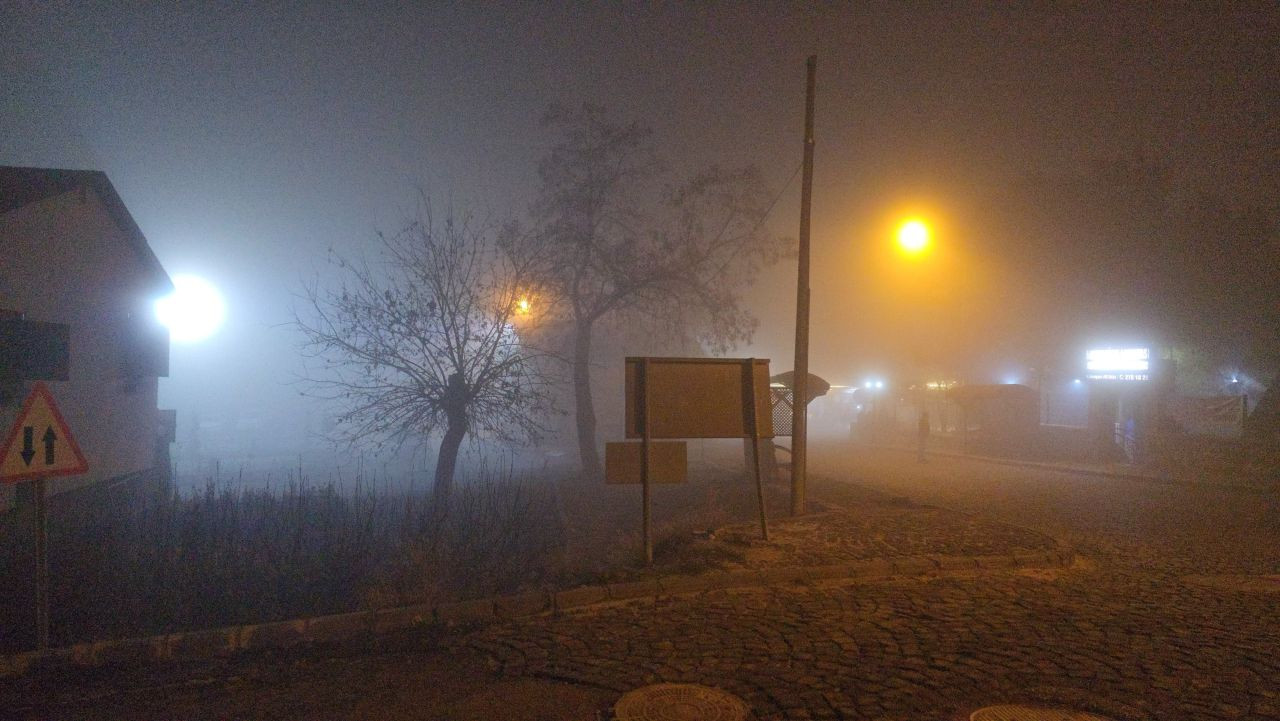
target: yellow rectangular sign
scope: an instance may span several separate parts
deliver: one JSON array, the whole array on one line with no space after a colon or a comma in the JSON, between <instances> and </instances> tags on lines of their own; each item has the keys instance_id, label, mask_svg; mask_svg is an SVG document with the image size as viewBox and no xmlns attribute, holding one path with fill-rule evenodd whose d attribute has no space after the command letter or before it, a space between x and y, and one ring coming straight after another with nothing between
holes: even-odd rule
<instances>
[{"instance_id":1,"label":"yellow rectangular sign","mask_svg":"<svg viewBox=\"0 0 1280 721\"><path fill-rule=\"evenodd\" d=\"M743 438L752 436L749 413L751 389L746 374L747 359L689 358L648 358L647 385L650 417L650 438ZM640 366L643 358L627 357L626 364L625 426L627 438L642 438ZM753 375L756 416L760 438L774 437L770 400L768 359L754 359Z\"/></svg>"},{"instance_id":2,"label":"yellow rectangular sign","mask_svg":"<svg viewBox=\"0 0 1280 721\"><path fill-rule=\"evenodd\" d=\"M687 446L683 441L651 441L650 458L650 482L662 484L675 484L687 482ZM611 442L606 444L606 475L605 480L607 484L642 484L641 469L642 443L632 442Z\"/></svg>"}]
</instances>

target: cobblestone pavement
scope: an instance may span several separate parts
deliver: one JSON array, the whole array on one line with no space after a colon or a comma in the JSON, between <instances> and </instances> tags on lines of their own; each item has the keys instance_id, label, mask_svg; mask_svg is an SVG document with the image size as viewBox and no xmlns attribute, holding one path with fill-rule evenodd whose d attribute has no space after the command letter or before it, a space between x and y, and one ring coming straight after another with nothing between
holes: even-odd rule
<instances>
[{"instance_id":1,"label":"cobblestone pavement","mask_svg":"<svg viewBox=\"0 0 1280 721\"><path fill-rule=\"evenodd\" d=\"M763 719L948 717L995 702L1057 703L1101 712L1119 718L1280 718L1280 632L1275 623L1280 594L1231 594L1184 586L1171 579L1148 579L1100 571L1074 570L1057 575L1003 574L906 582L723 592L646 604L636 603L538 623L494 629L470 641L499 660L505 673L571 680L620 691L658 681L700 683L724 688L742 696Z\"/></svg>"},{"instance_id":2,"label":"cobblestone pavement","mask_svg":"<svg viewBox=\"0 0 1280 721\"><path fill-rule=\"evenodd\" d=\"M621 691L651 682L690 682L722 687L744 697L762 719L849 718L960 718L975 707L1004 701L1065 705L1127 719L1280 718L1280 595L1264 583L1244 592L1183 580L1183 574L1275 574L1280 568L1280 521L1275 497L1148 485L951 460L918 465L888 452L864 452L851 459L824 448L815 455L817 472L854 478L887 491L985 513L1068 537L1090 560L1063 571L954 575L932 579L729 591L595 609L575 615L489 629L467 641L493 657L505 673L568 680Z\"/></svg>"},{"instance_id":3,"label":"cobblestone pavement","mask_svg":"<svg viewBox=\"0 0 1280 721\"><path fill-rule=\"evenodd\" d=\"M951 573L921 578L809 584L710 592L592 607L564 615L518 620L446 637L445 646L314 660L261 659L210 672L208 685L194 686L189 672L179 690L141 690L95 702L70 698L42 706L30 718L417 718L590 720L622 691L655 681L704 683L739 694L761 719L961 719L978 706L1014 702L1068 706L1124 719L1280 719L1280 585L1270 578L1280 572L1280 499L1269 495L1152 485L948 459L918 465L909 455L818 446L810 458L815 475L848 480L908 499L955 508L1064 538L1086 559L1067 569ZM428 671L448 667L453 680Z\"/></svg>"}]
</instances>

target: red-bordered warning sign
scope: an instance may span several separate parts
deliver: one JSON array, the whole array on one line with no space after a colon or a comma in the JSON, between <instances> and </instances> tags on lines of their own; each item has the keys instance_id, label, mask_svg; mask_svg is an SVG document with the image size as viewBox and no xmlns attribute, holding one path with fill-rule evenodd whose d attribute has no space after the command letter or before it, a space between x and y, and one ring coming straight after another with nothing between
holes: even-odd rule
<instances>
[{"instance_id":1,"label":"red-bordered warning sign","mask_svg":"<svg viewBox=\"0 0 1280 721\"><path fill-rule=\"evenodd\" d=\"M37 382L24 402L0 452L0 482L11 483L41 478L86 473L88 465L68 426L62 416L47 386L42 382Z\"/></svg>"}]
</instances>

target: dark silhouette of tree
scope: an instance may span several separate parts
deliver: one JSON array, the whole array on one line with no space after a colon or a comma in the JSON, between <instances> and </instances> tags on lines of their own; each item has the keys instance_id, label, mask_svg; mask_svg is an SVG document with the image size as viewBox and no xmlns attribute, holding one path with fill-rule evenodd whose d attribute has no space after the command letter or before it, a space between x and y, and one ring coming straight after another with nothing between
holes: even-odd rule
<instances>
[{"instance_id":1,"label":"dark silhouette of tree","mask_svg":"<svg viewBox=\"0 0 1280 721\"><path fill-rule=\"evenodd\" d=\"M438 224L426 209L395 236L381 235L376 261L351 261L331 253L330 260L340 271L333 286L316 281L305 287L294 322L304 335L303 352L311 362L305 376L310 394L338 401L344 406L337 432L345 442L401 445L441 434L432 492L437 508L445 508L451 493L457 456L466 435L512 440L534 440L549 409L549 380L539 354L520 341L520 299L531 290L528 268L496 246L487 235L450 216Z\"/></svg>"},{"instance_id":2,"label":"dark silhouette of tree","mask_svg":"<svg viewBox=\"0 0 1280 721\"><path fill-rule=\"evenodd\" d=\"M534 229L522 239L523 254L535 263L540 281L554 299L547 311L568 328L579 452L583 472L592 478L600 474L595 412L590 383L593 336L603 324L625 324L629 329L697 343L711 352L723 352L750 338L756 321L740 307L740 293L754 278L762 264L778 259L787 249L786 241L768 236L761 227L772 205L755 168L728 170L712 167L677 181L659 160L652 145L652 131L637 123L614 123L600 107L586 106L576 110L554 107L544 116L543 124L559 132L559 140L539 163L540 193L533 207Z\"/></svg>"},{"instance_id":3,"label":"dark silhouette of tree","mask_svg":"<svg viewBox=\"0 0 1280 721\"><path fill-rule=\"evenodd\" d=\"M1076 170L1056 170L1014 187L1005 200L1006 214L1022 213L1028 229L1017 236L1040 249L1031 262L1050 269L1061 287L1058 295L1076 305L1084 323L1097 318L1156 332L1165 338L1224 348L1274 348L1280 340L1274 321L1279 277L1272 270L1280 256L1275 212L1194 184L1188 166L1151 153L1137 151L1095 159ZM1050 299L1050 312L1062 312L1058 298Z\"/></svg>"}]
</instances>

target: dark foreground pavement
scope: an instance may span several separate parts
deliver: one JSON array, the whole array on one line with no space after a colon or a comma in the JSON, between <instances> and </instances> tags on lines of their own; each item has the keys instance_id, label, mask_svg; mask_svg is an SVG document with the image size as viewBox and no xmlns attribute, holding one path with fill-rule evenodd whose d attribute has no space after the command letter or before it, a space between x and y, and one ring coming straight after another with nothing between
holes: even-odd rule
<instances>
[{"instance_id":1,"label":"dark foreground pavement","mask_svg":"<svg viewBox=\"0 0 1280 721\"><path fill-rule=\"evenodd\" d=\"M653 681L693 682L722 687L744 698L760 718L960 719L981 705L1012 702L1068 706L1125 719L1280 719L1280 581L1280 506L1276 496L1135 483L951 459L918 464L908 455L819 446L813 456L814 472L1046 532L1070 541L1084 558L1068 569L954 570L910 578L817 582L708 592L604 605L437 637L387 639L365 649L301 652L226 661L171 674L86 676L66 685L54 679L30 679L4 693L8 707L30 718L329 718L592 719L623 691Z\"/></svg>"}]
</instances>

